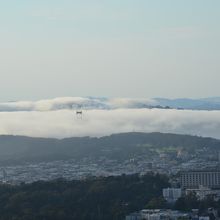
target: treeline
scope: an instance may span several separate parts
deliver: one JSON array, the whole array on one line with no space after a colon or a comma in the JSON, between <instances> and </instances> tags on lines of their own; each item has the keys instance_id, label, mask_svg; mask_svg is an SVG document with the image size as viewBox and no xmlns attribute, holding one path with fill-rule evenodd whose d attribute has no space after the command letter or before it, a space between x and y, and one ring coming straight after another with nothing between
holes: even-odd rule
<instances>
[{"instance_id":1,"label":"treeline","mask_svg":"<svg viewBox=\"0 0 220 220\"><path fill-rule=\"evenodd\" d=\"M198 209L200 213L201 214L211 207L217 209L220 215L220 201L216 200L214 196L215 195L210 195L201 200L199 200L195 193L191 192L193 193L188 194L187 196L179 198L176 202L173 208L174 208L181 211L190 211L193 209Z\"/></svg>"},{"instance_id":2,"label":"treeline","mask_svg":"<svg viewBox=\"0 0 220 220\"><path fill-rule=\"evenodd\" d=\"M0 185L0 220L74 220L119 220L124 219L125 215L132 212L146 207L147 204L154 198L159 198L162 193L162 188L169 186L168 179L166 176L150 173L143 176L135 175L125 175L114 177L91 178L79 181L78 180L68 181L61 179L48 182L39 181L31 184L22 184L17 186L5 185Z\"/></svg>"}]
</instances>

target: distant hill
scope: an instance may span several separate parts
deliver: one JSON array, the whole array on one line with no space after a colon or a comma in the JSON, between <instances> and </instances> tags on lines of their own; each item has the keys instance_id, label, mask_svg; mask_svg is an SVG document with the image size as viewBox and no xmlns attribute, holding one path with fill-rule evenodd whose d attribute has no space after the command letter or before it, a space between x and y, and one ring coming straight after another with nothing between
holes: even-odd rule
<instances>
[{"instance_id":1,"label":"distant hill","mask_svg":"<svg viewBox=\"0 0 220 220\"><path fill-rule=\"evenodd\" d=\"M218 97L214 97L210 98L194 99L182 98L184 99L175 99L157 98L153 99L158 102L159 105L164 106L168 106L171 108L180 108L184 109L201 110L220 110L220 98Z\"/></svg>"},{"instance_id":2,"label":"distant hill","mask_svg":"<svg viewBox=\"0 0 220 220\"><path fill-rule=\"evenodd\" d=\"M59 160L64 159L71 159L69 158L81 159L85 157L99 158L103 156L110 159L125 160L140 155L150 153L149 146L156 148L167 147L179 147L189 150L200 149L207 146L211 150L216 150L220 149L220 140L195 136L171 134L155 133L128 133L116 134L99 138L84 137L76 138L78 137L62 139L37 138L18 136L0 136L0 164L6 164L26 162Z\"/></svg>"}]
</instances>

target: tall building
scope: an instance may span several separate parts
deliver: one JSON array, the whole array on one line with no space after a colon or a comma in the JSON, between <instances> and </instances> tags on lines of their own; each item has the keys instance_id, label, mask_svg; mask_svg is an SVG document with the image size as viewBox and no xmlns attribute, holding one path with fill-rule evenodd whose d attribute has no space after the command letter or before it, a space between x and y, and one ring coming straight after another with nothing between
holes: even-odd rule
<instances>
[{"instance_id":1,"label":"tall building","mask_svg":"<svg viewBox=\"0 0 220 220\"><path fill-rule=\"evenodd\" d=\"M203 186L211 188L220 188L220 170L202 170L198 171L187 171L181 172L180 177L180 183L182 188L198 188L201 186Z\"/></svg>"}]
</instances>

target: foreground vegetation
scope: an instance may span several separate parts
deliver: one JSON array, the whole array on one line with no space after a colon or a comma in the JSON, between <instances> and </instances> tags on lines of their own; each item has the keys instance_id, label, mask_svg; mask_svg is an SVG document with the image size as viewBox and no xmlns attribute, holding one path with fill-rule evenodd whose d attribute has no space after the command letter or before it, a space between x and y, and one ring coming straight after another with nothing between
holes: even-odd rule
<instances>
[{"instance_id":1,"label":"foreground vegetation","mask_svg":"<svg viewBox=\"0 0 220 220\"><path fill-rule=\"evenodd\" d=\"M72 219L81 220L101 220L124 219L125 215L134 211L144 208L154 198L160 197L162 192L162 188L169 186L167 177L162 175L150 173L144 176L134 175L125 175L114 177L91 178L86 180L76 181L56 180L49 182L45 182L41 181L30 184L22 184L18 186L2 185L0 187L0 220L68 220Z\"/></svg>"}]
</instances>

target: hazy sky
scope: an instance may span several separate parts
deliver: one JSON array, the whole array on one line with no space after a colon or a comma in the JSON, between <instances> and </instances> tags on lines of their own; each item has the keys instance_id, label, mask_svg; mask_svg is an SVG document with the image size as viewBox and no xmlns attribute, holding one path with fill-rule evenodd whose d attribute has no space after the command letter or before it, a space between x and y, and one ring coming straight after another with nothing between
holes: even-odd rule
<instances>
[{"instance_id":1,"label":"hazy sky","mask_svg":"<svg viewBox=\"0 0 220 220\"><path fill-rule=\"evenodd\" d=\"M124 97L203 97L220 95L220 12L220 0L214 0L77 0L0 0L0 101L32 99L33 100L61 96L93 96Z\"/></svg>"}]
</instances>

